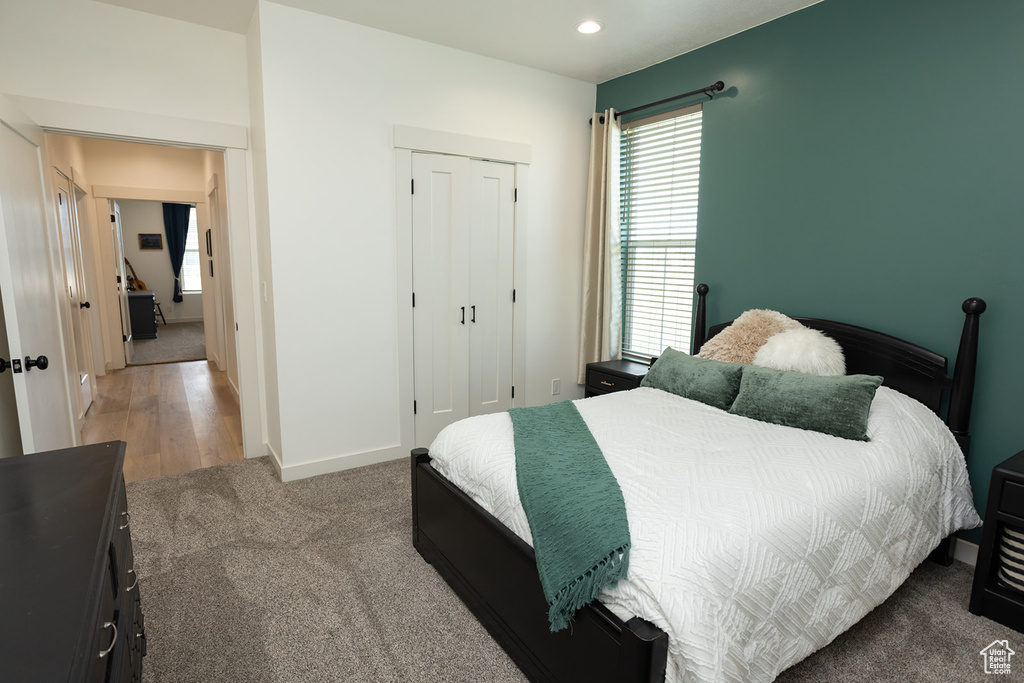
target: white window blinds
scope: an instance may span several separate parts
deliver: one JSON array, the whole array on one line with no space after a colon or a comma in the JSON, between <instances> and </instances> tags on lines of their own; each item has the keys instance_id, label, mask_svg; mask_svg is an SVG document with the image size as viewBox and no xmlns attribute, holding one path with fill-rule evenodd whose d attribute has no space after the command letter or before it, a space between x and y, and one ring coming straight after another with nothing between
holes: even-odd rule
<instances>
[{"instance_id":1,"label":"white window blinds","mask_svg":"<svg viewBox=\"0 0 1024 683\"><path fill-rule=\"evenodd\" d=\"M702 111L700 105L624 124L621 138L620 187L621 258L623 329L622 347L624 355L646 357L660 355L667 345L687 353L690 349L701 142Z\"/></svg>"}]
</instances>

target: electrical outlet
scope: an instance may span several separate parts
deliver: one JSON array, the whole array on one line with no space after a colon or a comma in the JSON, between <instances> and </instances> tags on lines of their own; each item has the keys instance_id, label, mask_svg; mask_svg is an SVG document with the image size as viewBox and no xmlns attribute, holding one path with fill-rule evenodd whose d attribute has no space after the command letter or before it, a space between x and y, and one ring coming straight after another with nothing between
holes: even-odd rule
<instances>
[{"instance_id":1,"label":"electrical outlet","mask_svg":"<svg viewBox=\"0 0 1024 683\"><path fill-rule=\"evenodd\" d=\"M551 385L551 394L556 395L560 394L560 379L553 379Z\"/></svg>"}]
</instances>

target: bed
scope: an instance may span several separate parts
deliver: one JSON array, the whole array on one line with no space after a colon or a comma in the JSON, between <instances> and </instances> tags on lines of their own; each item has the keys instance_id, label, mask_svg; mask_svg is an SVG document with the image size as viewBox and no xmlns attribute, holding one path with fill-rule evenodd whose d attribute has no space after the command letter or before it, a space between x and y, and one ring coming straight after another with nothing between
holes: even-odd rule
<instances>
[{"instance_id":1,"label":"bed","mask_svg":"<svg viewBox=\"0 0 1024 683\"><path fill-rule=\"evenodd\" d=\"M505 504L483 499L479 489L469 495L440 473L426 450L417 448L412 454L413 545L450 585L532 681L650 681L721 678L770 680L781 666L797 661L850 623L828 624L806 642L775 641L774 649L790 649L783 657L754 671L742 659L763 660L762 653L754 652L722 655L729 643L698 643L691 655L680 655L681 646L691 647L688 625L678 628L662 620L660 612L640 604L635 614L646 612L649 619L630 615L627 602L612 594L578 612L569 630L552 633L549 629L545 602L528 536ZM968 429L977 353L978 319L986 305L976 298L963 302L965 317L954 374L948 378L946 358L912 344L872 330L818 319L797 318L802 325L825 332L843 346L849 372L881 375L887 388L879 389L884 405L910 403L902 393L924 405L927 416L916 414L915 420L934 420L947 398L946 423L965 454L969 443ZM662 414L673 410L656 389L627 391L639 407L629 408L621 394L585 400L579 411L599 426L630 410ZM918 546L902 554L894 568L856 613L844 609L838 622L854 620L887 596L923 556ZM707 287L698 287L695 351L727 325L717 325L703 335ZM951 560L951 543L934 534L915 543L938 544L932 558L948 564ZM754 443L765 441L759 426L749 425ZM715 638L726 638L730 631L711 625ZM716 416L705 410L699 421L711 424ZM624 441L636 437L627 423ZM684 601L675 607L684 612L693 605ZM791 621L800 614L799 609L783 615ZM641 580L641 597L650 593ZM616 437L595 434L599 441ZM670 646L669 630L676 633Z\"/></svg>"}]
</instances>

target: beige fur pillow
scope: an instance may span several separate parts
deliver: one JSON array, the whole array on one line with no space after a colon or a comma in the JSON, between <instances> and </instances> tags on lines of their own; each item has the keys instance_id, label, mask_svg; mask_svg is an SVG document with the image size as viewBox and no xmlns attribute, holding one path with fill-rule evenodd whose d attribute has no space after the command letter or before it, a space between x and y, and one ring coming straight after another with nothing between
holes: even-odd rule
<instances>
[{"instance_id":1,"label":"beige fur pillow","mask_svg":"<svg viewBox=\"0 0 1024 683\"><path fill-rule=\"evenodd\" d=\"M784 330L802 328L800 323L776 311L760 309L752 309L743 313L731 324L705 343L697 355L703 359L740 363L751 364L759 348L772 336Z\"/></svg>"}]
</instances>

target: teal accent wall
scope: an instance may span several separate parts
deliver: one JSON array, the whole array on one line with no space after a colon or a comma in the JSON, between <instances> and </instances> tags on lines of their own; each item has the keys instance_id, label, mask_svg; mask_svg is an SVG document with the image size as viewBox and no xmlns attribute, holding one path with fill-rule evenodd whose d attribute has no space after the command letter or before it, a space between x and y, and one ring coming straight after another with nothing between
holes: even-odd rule
<instances>
[{"instance_id":1,"label":"teal accent wall","mask_svg":"<svg viewBox=\"0 0 1024 683\"><path fill-rule=\"evenodd\" d=\"M696 278L709 284L709 323L730 319L749 308L771 308L790 314L835 319L884 331L948 355L952 366L963 321L961 301L975 295L987 300L989 310L981 317L979 367L971 429L973 436L969 470L979 513L984 516L991 467L1024 448L1024 2L1013 0L829 0L687 54L598 86L597 109L626 109L724 80L726 91L704 106Z\"/></svg>"}]
</instances>

